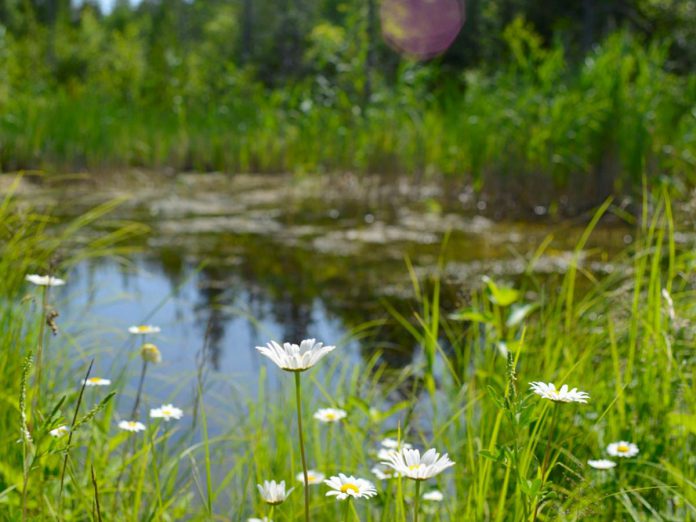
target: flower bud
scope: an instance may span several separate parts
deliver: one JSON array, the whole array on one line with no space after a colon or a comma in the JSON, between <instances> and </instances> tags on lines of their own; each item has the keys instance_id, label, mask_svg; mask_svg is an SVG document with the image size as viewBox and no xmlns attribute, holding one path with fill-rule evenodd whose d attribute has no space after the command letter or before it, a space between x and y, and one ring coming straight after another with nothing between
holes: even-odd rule
<instances>
[{"instance_id":1,"label":"flower bud","mask_svg":"<svg viewBox=\"0 0 696 522\"><path fill-rule=\"evenodd\" d=\"M144 361L156 364L160 363L162 359L161 354L158 348L153 343L147 343L142 345L140 352L141 356Z\"/></svg>"}]
</instances>

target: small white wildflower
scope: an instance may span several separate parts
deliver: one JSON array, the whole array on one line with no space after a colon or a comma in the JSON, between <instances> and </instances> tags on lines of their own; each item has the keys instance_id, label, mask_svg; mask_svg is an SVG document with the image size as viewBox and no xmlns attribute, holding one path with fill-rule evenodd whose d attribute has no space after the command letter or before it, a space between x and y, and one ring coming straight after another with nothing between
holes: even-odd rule
<instances>
[{"instance_id":1,"label":"small white wildflower","mask_svg":"<svg viewBox=\"0 0 696 522\"><path fill-rule=\"evenodd\" d=\"M273 480L271 481L264 481L262 485L258 483L257 487L262 498L268 505L278 505L285 501L294 488L292 488L286 492L285 487L285 481L277 482Z\"/></svg>"},{"instance_id":2,"label":"small white wildflower","mask_svg":"<svg viewBox=\"0 0 696 522\"><path fill-rule=\"evenodd\" d=\"M43 286L48 286L52 287L55 286L61 286L65 285L65 281L61 279L51 276L46 275L42 276L36 274L26 275L26 280L36 285Z\"/></svg>"},{"instance_id":3,"label":"small white wildflower","mask_svg":"<svg viewBox=\"0 0 696 522\"><path fill-rule=\"evenodd\" d=\"M456 463L450 460L447 454L441 455L434 449L430 449L421 456L420 451L416 449L404 449L392 455L384 463L392 468L403 476L409 478L416 480L425 480L435 476Z\"/></svg>"},{"instance_id":4,"label":"small white wildflower","mask_svg":"<svg viewBox=\"0 0 696 522\"><path fill-rule=\"evenodd\" d=\"M180 408L175 407L171 404L163 404L160 408L150 409L150 418L161 418L168 422L172 419L180 420L183 416L183 412Z\"/></svg>"},{"instance_id":5,"label":"small white wildflower","mask_svg":"<svg viewBox=\"0 0 696 522\"><path fill-rule=\"evenodd\" d=\"M538 395L543 398L558 402L571 403L569 402L586 403L589 398L590 398L588 393L576 390L578 388L569 389L568 385L564 384L560 389L556 389L554 383L532 382L530 384L531 389Z\"/></svg>"},{"instance_id":6,"label":"small white wildflower","mask_svg":"<svg viewBox=\"0 0 696 522\"><path fill-rule=\"evenodd\" d=\"M331 408L324 408L319 410L312 416L317 420L321 422L328 423L338 422L343 419L347 416L347 412L341 409Z\"/></svg>"},{"instance_id":7,"label":"small white wildflower","mask_svg":"<svg viewBox=\"0 0 696 522\"><path fill-rule=\"evenodd\" d=\"M130 326L128 329L129 333L136 335L143 335L161 333L161 328L157 326L147 325L138 325L136 326Z\"/></svg>"},{"instance_id":8,"label":"small white wildflower","mask_svg":"<svg viewBox=\"0 0 696 522\"><path fill-rule=\"evenodd\" d=\"M81 385L82 384L86 386L107 386L111 384L111 380L99 377L91 377L81 381Z\"/></svg>"},{"instance_id":9,"label":"small white wildflower","mask_svg":"<svg viewBox=\"0 0 696 522\"><path fill-rule=\"evenodd\" d=\"M589 466L595 469L602 470L607 470L615 467L616 463L613 461L605 459L600 459L598 460L588 460L587 462Z\"/></svg>"},{"instance_id":10,"label":"small white wildflower","mask_svg":"<svg viewBox=\"0 0 696 522\"><path fill-rule=\"evenodd\" d=\"M299 345L285 342L282 346L274 341L269 342L265 347L257 346L256 349L263 355L269 358L279 367L284 370L292 372L302 372L312 367L327 354L336 348L333 346L325 346L321 343L317 343L315 339L308 339L302 341Z\"/></svg>"},{"instance_id":11,"label":"small white wildflower","mask_svg":"<svg viewBox=\"0 0 696 522\"><path fill-rule=\"evenodd\" d=\"M381 446L387 449L399 450L403 448L412 448L411 444L405 442L390 438L386 438L381 441Z\"/></svg>"},{"instance_id":12,"label":"small white wildflower","mask_svg":"<svg viewBox=\"0 0 696 522\"><path fill-rule=\"evenodd\" d=\"M444 500L444 496L440 491L436 490L432 490L432 491L427 492L423 495L423 499L427 501L440 502Z\"/></svg>"},{"instance_id":13,"label":"small white wildflower","mask_svg":"<svg viewBox=\"0 0 696 522\"><path fill-rule=\"evenodd\" d=\"M369 481L351 476L347 476L340 472L338 476L333 476L329 479L323 482L332 489L326 493L326 496L335 496L337 500L344 500L350 498L370 498L377 495L376 487Z\"/></svg>"},{"instance_id":14,"label":"small white wildflower","mask_svg":"<svg viewBox=\"0 0 696 522\"><path fill-rule=\"evenodd\" d=\"M308 485L315 485L320 484L324 481L325 477L323 473L313 470L308 470L307 475ZM304 484L304 474L301 472L296 475L296 479Z\"/></svg>"},{"instance_id":15,"label":"small white wildflower","mask_svg":"<svg viewBox=\"0 0 696 522\"><path fill-rule=\"evenodd\" d=\"M119 422L118 427L123 430L133 432L137 432L145 430L146 428L144 424L140 422L136 421L131 421L123 420Z\"/></svg>"},{"instance_id":16,"label":"small white wildflower","mask_svg":"<svg viewBox=\"0 0 696 522\"><path fill-rule=\"evenodd\" d=\"M396 478L400 475L392 469L382 464L378 464L369 470L376 476L378 480L387 480Z\"/></svg>"},{"instance_id":17,"label":"small white wildflower","mask_svg":"<svg viewBox=\"0 0 696 522\"><path fill-rule=\"evenodd\" d=\"M607 453L612 456L617 457L627 458L635 456L639 453L639 449L637 445L631 442L623 441L620 441L609 444L607 448Z\"/></svg>"},{"instance_id":18,"label":"small white wildflower","mask_svg":"<svg viewBox=\"0 0 696 522\"><path fill-rule=\"evenodd\" d=\"M64 436L68 434L70 430L67 426L63 425L61 425L54 429L49 431L50 435L55 438L59 438Z\"/></svg>"}]
</instances>

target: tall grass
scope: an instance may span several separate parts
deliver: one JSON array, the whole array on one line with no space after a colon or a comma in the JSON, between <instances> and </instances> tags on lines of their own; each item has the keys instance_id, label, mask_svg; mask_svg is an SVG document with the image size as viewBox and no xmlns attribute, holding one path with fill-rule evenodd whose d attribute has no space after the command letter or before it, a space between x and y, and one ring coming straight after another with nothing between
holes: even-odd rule
<instances>
[{"instance_id":1,"label":"tall grass","mask_svg":"<svg viewBox=\"0 0 696 522\"><path fill-rule=\"evenodd\" d=\"M409 330L424 355L421 362L398 372L382 366L379 353L364 363L352 365L336 350L305 381L304 412L325 406L343 406L350 414L340 425L329 426L310 421L305 430L308 466L330 475L342 472L370 478L379 442L385 436L399 437L418 446L447 450L457 465L422 486L427 490L436 486L445 494L443 503L421 502L427 520L556 520L696 520L695 428L696 394L693 372L693 251L676 242L670 202L663 198L646 202L633 246L613 261L617 269L601 278L586 271L577 254L560 280L542 281L531 275L516 285L488 279L455 310L441 310L436 282L421 281L412 316L402 315L393 319ZM87 360L71 358L71 345L59 335L51 344L45 367L44 410L28 410L25 424L20 413L28 408L21 376L36 340L38 310L32 309L19 275L0 293L0 368L3 379L0 414L0 519L18 520L24 510L29 520L241 520L266 513L254 485L267 479L294 481L301 468L292 415L295 397L270 384L261 370L256 397L239 390L223 400L204 403L200 373L183 376L198 387L197 404L182 405L187 415L179 423L148 422L147 431L133 435L117 430L116 422L132 406L122 378L115 383L113 400L97 388L84 395L84 415L77 412ZM3 275L30 268L73 239L46 228L46 220L8 204L0 223L16 223L2 235ZM354 503L361 521L410 521L415 484L398 479L378 483L379 497ZM565 382L591 393L590 404L552 404L528 393L529 380ZM600 472L587 467L586 459L602 457L607 443L621 439L633 440L641 448L638 457L623 460L614 471ZM324 496L324 486L313 486L311 513L314 520L341 520L344 506ZM302 491L296 491L275 511L274 520L300 520L303 512ZM48 437L46 430L72 419L72 439ZM165 402L165 397L145 397L145 403ZM64 488L61 496L61 472L65 462ZM673 301L673 311L663 294L663 288ZM593 226L609 207L601 207ZM107 253L102 242L95 252Z\"/></svg>"},{"instance_id":2,"label":"tall grass","mask_svg":"<svg viewBox=\"0 0 696 522\"><path fill-rule=\"evenodd\" d=\"M395 85L375 94L370 103L358 108L346 95L324 102L309 86L299 85L272 91L251 83L233 88L213 101L182 95L158 104L149 99L120 99L88 83L82 89L14 92L12 102L0 107L0 169L22 169L138 167L255 172L318 172L351 170L380 172L441 173L463 176L508 195L520 187L542 196L561 188L602 199L614 190L629 190L639 185L644 173L657 177L667 173L692 181L696 157L695 117L696 83L694 76L677 76L667 72L668 46L657 43L645 44L628 32L616 32L577 64L566 58L564 47L542 48L536 35L520 19L505 30L512 61L496 70L470 70L459 78L433 78L429 68L405 64Z\"/></svg>"}]
</instances>

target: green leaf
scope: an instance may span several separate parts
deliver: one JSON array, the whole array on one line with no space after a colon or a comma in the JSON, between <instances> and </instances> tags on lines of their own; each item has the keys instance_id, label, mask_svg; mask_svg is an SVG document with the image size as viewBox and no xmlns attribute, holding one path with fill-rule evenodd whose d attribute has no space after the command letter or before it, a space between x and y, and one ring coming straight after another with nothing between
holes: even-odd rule
<instances>
[{"instance_id":1,"label":"green leaf","mask_svg":"<svg viewBox=\"0 0 696 522\"><path fill-rule=\"evenodd\" d=\"M480 456L491 460L495 462L500 462L502 459L502 455L501 450L497 449L494 451L484 450L480 450L479 453Z\"/></svg>"},{"instance_id":2,"label":"green leaf","mask_svg":"<svg viewBox=\"0 0 696 522\"><path fill-rule=\"evenodd\" d=\"M503 395L496 389L489 385L487 387L487 391L489 396L495 403L500 409L505 409L505 401Z\"/></svg>"},{"instance_id":3,"label":"green leaf","mask_svg":"<svg viewBox=\"0 0 696 522\"><path fill-rule=\"evenodd\" d=\"M509 306L519 300L520 296L520 292L511 287L499 287L493 280L486 276L484 276L483 281L487 284L490 295L490 299L493 303L503 307Z\"/></svg>"},{"instance_id":4,"label":"green leaf","mask_svg":"<svg viewBox=\"0 0 696 522\"><path fill-rule=\"evenodd\" d=\"M473 309L465 309L452 313L449 318L456 321L464 321L480 323L489 323L493 320L491 316Z\"/></svg>"},{"instance_id":5,"label":"green leaf","mask_svg":"<svg viewBox=\"0 0 696 522\"><path fill-rule=\"evenodd\" d=\"M520 485L523 491L529 496L533 498L537 496L541 489L542 482L540 478L537 478L533 480L521 480Z\"/></svg>"}]
</instances>

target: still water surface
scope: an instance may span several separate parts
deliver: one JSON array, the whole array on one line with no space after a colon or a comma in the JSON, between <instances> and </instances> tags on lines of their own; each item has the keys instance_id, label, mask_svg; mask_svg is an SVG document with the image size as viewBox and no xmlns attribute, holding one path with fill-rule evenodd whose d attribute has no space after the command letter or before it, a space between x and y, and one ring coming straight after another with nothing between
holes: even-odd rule
<instances>
[{"instance_id":1,"label":"still water surface","mask_svg":"<svg viewBox=\"0 0 696 522\"><path fill-rule=\"evenodd\" d=\"M136 339L126 333L128 326L145 323L160 326L163 333L147 338L161 347L164 363L151 371L147 390L149 405L166 399L183 403L192 401L196 369L202 361L210 400L224 401L232 389L253 395L263 361L253 348L271 339L296 341L308 337L339 345L354 363L380 350L386 362L397 367L411 363L419 352L401 328L387 324L373 328L368 336L355 339L352 332L370 320L389 319L384 300L407 313L412 306L412 287L405 259L410 260L420 278L435 273L444 238L448 236L443 277L447 285L443 306L452 310L466 301L469 290L480 287L483 274L514 282L527 268L529 260L547 237L554 236L531 272L541 279L563 271L587 219L567 222L495 220L496 212L477 200L465 186L449 183L414 183L404 179L389 180L343 176L319 180L286 176L160 175L131 173L123 176L24 186L21 191L39 205L66 220L102 202L121 197L127 198L111 218L147 224L148 230L131 241L138 250L133 256L85 261L68 274L69 283L57 297L61 302L61 319L64 330L75 339L74 347L78 360L98 351L97 373L114 378L128 364L127 378L136 383L139 367ZM610 270L609 257L631 241L629 227L605 224L593 236L587 249L605 253L594 257L590 270ZM272 383L280 372L268 372ZM204 354L200 355L206 337L209 343ZM98 227L88 233L101 233Z\"/></svg>"}]
</instances>

